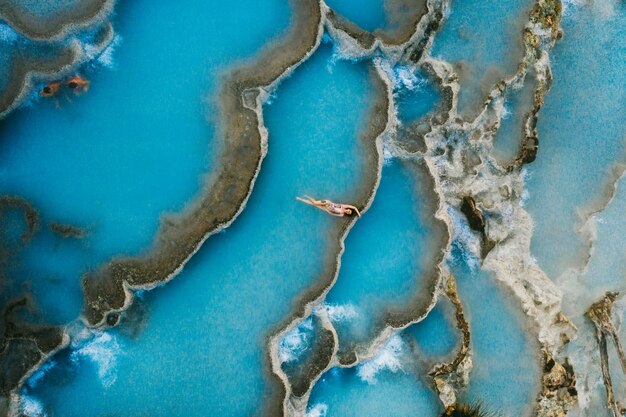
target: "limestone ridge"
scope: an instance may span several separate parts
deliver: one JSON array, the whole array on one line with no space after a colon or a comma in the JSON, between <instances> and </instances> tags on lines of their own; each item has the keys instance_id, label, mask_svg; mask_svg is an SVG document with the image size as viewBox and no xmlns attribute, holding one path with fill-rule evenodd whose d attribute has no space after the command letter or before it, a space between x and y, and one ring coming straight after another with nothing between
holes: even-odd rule
<instances>
[{"instance_id":1,"label":"limestone ridge","mask_svg":"<svg viewBox=\"0 0 626 417\"><path fill-rule=\"evenodd\" d=\"M620 293L616 292L607 292L602 299L591 305L585 314L593 323L596 329L596 338L598 343L600 354L600 358L603 380L607 395L607 405L612 412L614 417L619 417L623 416L626 410L621 407L617 399L615 398L613 384L611 377L608 355L608 348L607 338L611 339L618 354L622 370L626 375L626 355L620 340L612 318L613 305Z\"/></svg>"},{"instance_id":2,"label":"limestone ridge","mask_svg":"<svg viewBox=\"0 0 626 417\"><path fill-rule=\"evenodd\" d=\"M453 361L437 365L428 373L433 379L435 388L444 407L448 410L457 403L457 397L456 392L467 385L469 380L469 373L472 368L471 335L468 321L466 320L461 301L456 288L456 283L453 276L449 275L447 278L445 293L455 307L456 326L461 331L462 337L462 343Z\"/></svg>"}]
</instances>

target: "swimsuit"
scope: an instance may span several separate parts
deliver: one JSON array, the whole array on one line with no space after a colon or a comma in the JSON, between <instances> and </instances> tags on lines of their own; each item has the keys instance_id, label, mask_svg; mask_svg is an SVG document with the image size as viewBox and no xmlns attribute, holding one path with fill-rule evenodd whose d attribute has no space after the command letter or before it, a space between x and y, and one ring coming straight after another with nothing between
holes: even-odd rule
<instances>
[{"instance_id":1,"label":"swimsuit","mask_svg":"<svg viewBox=\"0 0 626 417\"><path fill-rule=\"evenodd\" d=\"M326 204L325 207L328 211L333 213L336 214L343 215L345 214L343 206L340 204L332 203L328 203L330 204Z\"/></svg>"}]
</instances>

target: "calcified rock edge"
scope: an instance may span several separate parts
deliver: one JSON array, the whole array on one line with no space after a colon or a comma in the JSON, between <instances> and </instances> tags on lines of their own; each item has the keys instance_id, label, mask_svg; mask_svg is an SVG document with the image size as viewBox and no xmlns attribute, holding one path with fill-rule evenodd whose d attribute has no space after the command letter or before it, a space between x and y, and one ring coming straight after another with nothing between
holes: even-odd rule
<instances>
[{"instance_id":1,"label":"calcified rock edge","mask_svg":"<svg viewBox=\"0 0 626 417\"><path fill-rule=\"evenodd\" d=\"M336 45L341 59L372 59L372 77L377 96L367 128L362 135L370 168L355 204L364 211L371 205L380 181L383 153L407 160L427 171L436 226L441 232L441 249L428 274L429 294L415 294L420 303L386 318L386 323L367 344L354 346L351 352L340 356L338 335L321 304L338 276L345 238L355 219L338 219L335 244L328 248L326 267L317 284L302 295L296 309L268 335L268 378L280 386L264 409L270 415L304 416L312 387L324 372L335 366L354 367L373 357L395 332L424 319L442 295L449 298L456 309L457 325L464 339L454 360L434 367L430 374L444 407L453 406L460 390L468 383L472 363L469 327L445 259L450 250L450 238L458 238L458 225L467 221L473 234L465 243L482 262L482 267L517 297L541 349L536 353L544 372L533 413L538 416L563 416L576 404L575 375L569 363L556 361L564 345L575 335L576 329L561 311L561 292L530 257L531 217L522 207L523 165L535 160L540 142L536 132L537 116L552 82L548 52L560 34L560 0L538 0L523 33L524 53L516 73L494 85L475 120L466 121L456 112L460 85L452 64L430 57L429 49L450 5L448 0L418 2L414 12L393 31L369 33L338 15L320 0L293 1L294 16L291 28L284 38L268 46L256 59L232 69L224 76L219 94L223 148L218 169L209 176L199 196L179 215L164 220L151 251L140 257L118 257L83 279L85 302L84 320L91 326L114 326L133 300L133 290L154 288L174 278L207 238L229 226L245 207L267 150L268 133L263 124L262 104L275 87L318 48L325 29ZM444 103L436 114L429 117L428 129L412 137L406 132L399 134L393 93L394 79L393 67L397 64L420 69L429 74L441 90ZM491 154L493 140L502 116L505 92L524 84L528 72L532 70L536 78L534 106L525 118L518 157L508 166L500 166ZM277 357L278 341L304 318L313 313L318 316L326 335L323 348L317 349L295 392ZM32 88L34 75L43 79L56 77L82 62L71 52L49 68L21 63L12 73L10 101L0 104L1 115L16 107ZM62 333L51 343L38 347L38 363L68 341ZM70 17L67 25L107 15L99 12ZM64 25L54 25L44 33L56 39L67 33ZM6 332L5 339L18 340L36 329ZM37 366L25 370L12 394L15 399L22 381ZM22 34L37 39L26 24L17 24ZM108 11L112 2L90 2ZM10 13L0 3L0 13L10 17Z\"/></svg>"},{"instance_id":2,"label":"calcified rock edge","mask_svg":"<svg viewBox=\"0 0 626 417\"><path fill-rule=\"evenodd\" d=\"M114 4L113 0L93 0L82 4L80 8L57 14L55 18L44 22L24 10L20 10L11 1L0 1L0 18L9 29L15 32L13 42L21 44L10 64L8 81L0 93L0 120L28 100L37 84L61 78L76 70L80 66L98 58L114 41L114 32L109 19ZM2 308L0 344L0 415L17 414L20 388L27 378L52 355L69 344L69 337L60 326L33 325L21 320L18 310L30 307L32 303L28 296L9 301ZM40 227L39 213L28 201L16 196L0 196L0 221L6 208L20 209L23 213L27 231L21 238L21 244L27 246ZM4 242L0 242L0 262L4 262L11 255L4 246ZM42 51L45 56L38 56Z\"/></svg>"},{"instance_id":3,"label":"calcified rock edge","mask_svg":"<svg viewBox=\"0 0 626 417\"><path fill-rule=\"evenodd\" d=\"M197 199L189 204L185 211L176 217L165 218L160 228L152 250L143 256L134 258L120 257L103 266L94 274L83 277L85 303L84 320L89 326L112 326L119 322L119 313L129 307L133 298L132 290L153 288L172 279L209 236L224 229L241 213L250 194L267 150L267 131L263 125L262 104L281 80L287 76L318 47L323 31L319 3L314 0L304 0L294 3L291 30L280 40L269 45L257 58L236 67L223 77L219 101L223 121L221 135L223 143L220 167L208 177L204 188ZM17 107L32 90L34 74L40 79L55 79L86 60L86 55L83 60L76 59L76 55L60 67L55 64L46 76L42 78L42 72L20 65L12 73L11 90L19 93L2 92L7 101L0 108L3 116ZM7 389L11 397L8 413L18 415L19 389L27 377L51 355L68 343L68 335L55 327L59 340L54 344L48 343L37 359L12 380L18 381ZM114 36L109 24L107 42L102 42L105 47ZM5 400L0 411L7 412ZM3 355L7 353L6 345L3 341ZM112 3L102 2L103 7Z\"/></svg>"},{"instance_id":4,"label":"calcified rock edge","mask_svg":"<svg viewBox=\"0 0 626 417\"><path fill-rule=\"evenodd\" d=\"M44 19L30 14L9 0L0 0L0 21L4 21L16 33L17 41L22 44L10 65L10 75L6 86L0 90L0 120L27 100L37 84L53 81L68 75L82 65L97 58L110 46L114 39L114 31L109 21L115 2L114 0L91 0L83 2L79 8L67 10L63 13L59 13L53 18ZM88 43L82 39L88 33L92 34L93 41ZM45 58L36 56L42 51L46 52Z\"/></svg>"},{"instance_id":5,"label":"calcified rock edge","mask_svg":"<svg viewBox=\"0 0 626 417\"><path fill-rule=\"evenodd\" d=\"M537 0L522 34L523 53L516 74L497 83L489 93L477 117L469 121L463 119L456 110L460 84L452 65L428 55L429 49L449 6L446 0L428 0L426 12L419 12L411 34L392 38L403 40L395 43L383 33L367 33L325 6L326 28L337 46L340 56L350 59L359 58L373 59L381 77L392 92L394 80L392 68L397 64L422 69L436 81L442 93L444 103L439 113L431 117L428 132L414 135L413 141L398 133L393 94L389 100L389 124L382 137L384 150L392 156L423 161L433 179L437 208L435 216L446 224L451 237L457 237L459 220L464 216L475 236L464 242L482 262L482 267L514 294L531 323L531 331L538 343L537 357L543 373L532 414L539 416L563 416L578 403L574 371L568 361L558 362L562 348L576 333L576 329L561 310L562 295L560 290L535 263L530 254L532 220L523 207L524 175L523 166L536 160L539 143L536 128L538 115L552 80L548 54L555 41L563 35L560 28L561 5L559 0ZM453 407L460 389L467 385L472 364L469 328L451 275L442 256L433 266L434 290L428 305L406 314L402 321L390 323L367 346L357 346L349 358L338 354L338 335L321 304L330 288L325 288L314 302L309 303L302 314L271 339L269 345L273 369L286 386L282 413L291 416L304 416L312 387L325 371L333 367L353 367L370 359L378 352L392 334L424 318L435 304L439 295L447 296L457 308L457 326L463 336L461 347L453 361L436 367L429 374L445 408ZM281 368L277 353L279 340L312 311L319 317L325 330L333 333L334 349L321 349L320 358L310 361L315 369L306 373L309 380L309 391L294 393L288 378ZM502 117L505 92L524 85L530 71L536 80L533 106L525 116L520 141L518 157L506 166L500 165L492 155L493 141ZM342 251L337 252L337 269L333 270L332 283L336 279ZM449 254L450 241L442 246L442 254ZM414 143L422 141L424 149L416 151Z\"/></svg>"},{"instance_id":6,"label":"calcified rock edge","mask_svg":"<svg viewBox=\"0 0 626 417\"><path fill-rule=\"evenodd\" d=\"M611 339L617 352L622 371L626 374L626 356L615 325L612 316L614 304L620 294L617 292L607 292L603 298L591 305L585 314L593 323L596 329L596 336L600 352L600 358L602 375L607 395L607 405L612 412L614 417L621 417L624 413L624 409L620 405L614 394L614 389L610 371L608 351L607 338Z\"/></svg>"}]
</instances>

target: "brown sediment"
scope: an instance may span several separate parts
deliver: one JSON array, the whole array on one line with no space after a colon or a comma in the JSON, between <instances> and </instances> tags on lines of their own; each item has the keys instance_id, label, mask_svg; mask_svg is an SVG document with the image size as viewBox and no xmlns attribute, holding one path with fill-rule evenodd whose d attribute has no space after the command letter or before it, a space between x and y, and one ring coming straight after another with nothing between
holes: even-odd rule
<instances>
[{"instance_id":1,"label":"brown sediment","mask_svg":"<svg viewBox=\"0 0 626 417\"><path fill-rule=\"evenodd\" d=\"M51 231L56 234L66 239L70 238L79 239L84 238L86 234L84 229L79 227L67 224L53 222L49 224L49 226Z\"/></svg>"},{"instance_id":2,"label":"brown sediment","mask_svg":"<svg viewBox=\"0 0 626 417\"><path fill-rule=\"evenodd\" d=\"M92 0L82 1L77 9L61 13L51 13L47 15L39 17L29 13L19 7L15 1L7 0L0 0L0 19L5 20L14 29L23 35L34 40L45 40L58 39L67 36L68 33L79 28L95 24L99 21L103 21L106 17L113 9L115 1L111 0Z\"/></svg>"},{"instance_id":3,"label":"brown sediment","mask_svg":"<svg viewBox=\"0 0 626 417\"><path fill-rule=\"evenodd\" d=\"M52 354L69 342L59 326L51 326L35 325L23 322L18 316L17 309L29 307L29 300L24 297L9 302L3 311L2 320L3 331L0 335L0 397L7 406L7 413L10 395L19 389L27 377L44 361Z\"/></svg>"},{"instance_id":4,"label":"brown sediment","mask_svg":"<svg viewBox=\"0 0 626 417\"><path fill-rule=\"evenodd\" d=\"M425 51L432 40L433 36L440 28L444 17L442 9L439 9L428 15L428 21L422 37L415 44L409 45L404 54L407 55L409 60L417 64L421 59Z\"/></svg>"},{"instance_id":5,"label":"brown sediment","mask_svg":"<svg viewBox=\"0 0 626 417\"><path fill-rule=\"evenodd\" d=\"M626 373L626 356L615 326L611 317L614 303L618 297L620 293L608 291L603 298L589 307L585 314L593 323L596 329L596 336L599 347L601 367L603 376L603 380L607 395L607 406L613 413L614 417L620 417L623 415L620 405L615 397L613 385L610 372L608 353L607 338L612 339L620 361L623 373Z\"/></svg>"},{"instance_id":6,"label":"brown sediment","mask_svg":"<svg viewBox=\"0 0 626 417\"><path fill-rule=\"evenodd\" d=\"M311 348L310 354L304 362L298 363L296 368L288 372L283 364L283 369L288 376L293 396L302 397L309 391L311 382L313 380L326 369L333 355L335 346L334 337L333 333L321 326L320 319L313 314L314 325L317 330L316 340L314 345Z\"/></svg>"},{"instance_id":7,"label":"brown sediment","mask_svg":"<svg viewBox=\"0 0 626 417\"><path fill-rule=\"evenodd\" d=\"M537 80L535 92L534 105L531 111L525 116L524 127L524 135L521 142L520 152L516 160L507 167L509 171L534 161L537 155L539 144L537 128L538 113L543 105L545 94L550 90L552 83L551 67L546 65L542 67L543 72L537 73ZM530 15L530 22L551 29L551 37L552 41L560 39L562 35L559 25L561 20L562 6L560 0L538 0L535 5ZM531 29L525 28L523 38L525 53L525 59L520 66L523 69L536 63L542 57L542 47L540 38Z\"/></svg>"},{"instance_id":8,"label":"brown sediment","mask_svg":"<svg viewBox=\"0 0 626 417\"><path fill-rule=\"evenodd\" d=\"M439 365L429 372L429 375L433 377L437 377L455 372L461 362L465 360L470 350L471 335L468 322L465 316L460 298L457 291L456 282L454 276L448 275L445 287L445 294L455 307L456 328L462 333L462 343L453 361Z\"/></svg>"},{"instance_id":9,"label":"brown sediment","mask_svg":"<svg viewBox=\"0 0 626 417\"><path fill-rule=\"evenodd\" d=\"M290 30L283 39L265 49L258 58L247 64L234 68L223 78L218 96L222 121L222 151L217 169L208 179L199 197L180 215L163 219L152 249L142 257L117 257L94 273L88 274L83 278L85 304L84 317L90 325L101 325L106 321L108 313L123 310L133 300L129 289L150 288L172 279L207 238L230 224L241 211L248 198L266 152L266 139L258 97L254 108L249 107L250 94L244 94L254 90L264 91L308 56L319 42L321 23L320 7L318 1L306 0L293 5L294 15ZM113 317L107 323L116 323L117 319Z\"/></svg>"},{"instance_id":10,"label":"brown sediment","mask_svg":"<svg viewBox=\"0 0 626 417\"><path fill-rule=\"evenodd\" d=\"M77 58L79 53L74 45L59 47L59 53L54 58L50 57L40 60L31 58L19 52L11 64L10 72L10 76L5 89L0 95L0 116L4 116L11 108L14 102L19 98L23 91L27 89L28 75L35 72L44 76L46 75L50 76L59 72L68 66L73 65Z\"/></svg>"},{"instance_id":11,"label":"brown sediment","mask_svg":"<svg viewBox=\"0 0 626 417\"><path fill-rule=\"evenodd\" d=\"M274 372L274 378L283 380L281 396L276 392L269 401L267 415L285 415L285 403L289 401L291 394L295 394L292 387L285 387L284 383L290 383L280 374L282 372L274 351L274 347L285 332L310 313L312 306L320 301L332 287L336 281L340 265L340 258L344 250L344 239L356 221L355 217L337 218L337 226L331 230L331 243L327 249L320 278L314 285L302 292L294 303L296 307L294 311L275 326L267 338L268 355L266 364ZM371 203L379 183L382 164L380 152L380 137L387 128L389 121L389 100L390 92L387 85L380 77L374 65L370 63L370 74L376 98L369 110L367 119L368 124L365 130L359 137L364 149L363 156L364 176L356 193L356 197L353 203L363 214ZM334 334L332 349L325 349L320 352L320 356L312 358L310 368L305 371L299 388L307 388L299 391L300 396L306 395L312 384L327 368L332 358L334 351Z\"/></svg>"},{"instance_id":12,"label":"brown sediment","mask_svg":"<svg viewBox=\"0 0 626 417\"><path fill-rule=\"evenodd\" d=\"M326 12L326 17L331 24L337 29L344 32L357 41L362 48L366 49L370 49L374 44L376 37L369 32L362 29L353 23L341 16L336 14L331 8Z\"/></svg>"},{"instance_id":13,"label":"brown sediment","mask_svg":"<svg viewBox=\"0 0 626 417\"><path fill-rule=\"evenodd\" d=\"M530 21L533 23L537 23L547 28L551 29L553 39L556 39L561 36L560 22L562 14L562 5L561 0L544 0L536 2L530 16Z\"/></svg>"},{"instance_id":14,"label":"brown sediment","mask_svg":"<svg viewBox=\"0 0 626 417\"><path fill-rule=\"evenodd\" d=\"M543 104L543 96L546 92L538 87L535 94L535 103L531 112L525 116L524 133L521 143L519 155L517 158L509 167L511 169L534 162L536 158L538 150L539 142L537 130L538 113Z\"/></svg>"},{"instance_id":15,"label":"brown sediment","mask_svg":"<svg viewBox=\"0 0 626 417\"><path fill-rule=\"evenodd\" d=\"M477 206L474 198L470 195L466 195L462 197L462 203L460 208L462 213L466 216L469 225L472 230L479 232L484 234L485 228L485 221L483 215L481 211Z\"/></svg>"},{"instance_id":16,"label":"brown sediment","mask_svg":"<svg viewBox=\"0 0 626 417\"><path fill-rule=\"evenodd\" d=\"M462 202L460 208L461 211L465 216L471 229L479 233L481 237L481 258L485 258L488 254L495 246L496 242L488 238L485 228L486 224L482 211L479 209L473 196L469 194L462 196Z\"/></svg>"},{"instance_id":17,"label":"brown sediment","mask_svg":"<svg viewBox=\"0 0 626 417\"><path fill-rule=\"evenodd\" d=\"M0 196L0 228L1 226L3 212L9 209L20 209L23 213L24 221L28 229L22 234L21 239L23 244L28 244L34 235L39 230L40 224L40 217L38 212L26 199L16 196Z\"/></svg>"},{"instance_id":18,"label":"brown sediment","mask_svg":"<svg viewBox=\"0 0 626 417\"><path fill-rule=\"evenodd\" d=\"M529 155L521 158L528 159L532 153L536 154L536 140L525 139L530 136L536 137L536 133L526 133L535 131L537 119L536 116L538 109L535 109L535 99L537 92L537 81L534 72L533 67L529 67L523 77L523 84L518 91L505 91L512 86L504 84L503 90L504 94L514 94L519 96L519 110L510 116L519 122L521 126L517 126L518 130L509 133L518 136L518 149L515 158L519 158L522 153L523 149L529 149L525 152ZM494 156L498 163L505 168L514 163L511 156L505 156L500 154L494 149ZM494 138L496 146L499 140L504 140L499 126L498 131ZM534 125L530 125L531 121Z\"/></svg>"},{"instance_id":19,"label":"brown sediment","mask_svg":"<svg viewBox=\"0 0 626 417\"><path fill-rule=\"evenodd\" d=\"M51 81L66 75L85 60L79 42L74 40L67 44L30 42L27 47L16 48L15 56L11 63L10 75L5 87L0 93L0 120L17 107L28 94L33 87L33 79L35 78L39 81ZM103 25L96 37L96 49L103 50L112 41L114 33L111 25L108 23ZM44 58L34 58L28 55L28 47L43 49L47 52Z\"/></svg>"},{"instance_id":20,"label":"brown sediment","mask_svg":"<svg viewBox=\"0 0 626 417\"><path fill-rule=\"evenodd\" d=\"M446 296L454 306L455 310L456 326L462 336L461 345L458 350L452 361L437 365L428 373L433 379L433 384L445 409L449 409L455 405L457 401L457 392L466 385L469 372L472 367L470 352L471 335L469 325L464 313L463 306L457 291L455 278L451 275L448 275L444 284L444 291Z\"/></svg>"},{"instance_id":21,"label":"brown sediment","mask_svg":"<svg viewBox=\"0 0 626 417\"><path fill-rule=\"evenodd\" d=\"M388 46L394 46L401 45L409 41L414 34L421 19L428 14L427 0L392 0L387 2L385 6L388 18L387 27L378 29L371 32L363 29L354 23L339 14L330 8L326 13L326 17L331 25L336 29L345 33L356 41L364 50L370 50L375 44L377 40Z\"/></svg>"},{"instance_id":22,"label":"brown sediment","mask_svg":"<svg viewBox=\"0 0 626 417\"><path fill-rule=\"evenodd\" d=\"M408 42L415 32L417 26L421 19L428 13L427 0L391 0L385 2L385 6L389 28L375 30L373 34L382 40L386 45L400 45Z\"/></svg>"},{"instance_id":23,"label":"brown sediment","mask_svg":"<svg viewBox=\"0 0 626 417\"><path fill-rule=\"evenodd\" d=\"M436 106L425 115L416 120L407 124L400 125L398 129L396 141L401 148L410 154L426 152L425 135L431 132L434 126L440 125L447 120L449 111L452 107L452 92L449 87L443 86L433 69L431 63L425 63L419 67L428 77L429 81L438 89L441 99L437 102Z\"/></svg>"}]
</instances>

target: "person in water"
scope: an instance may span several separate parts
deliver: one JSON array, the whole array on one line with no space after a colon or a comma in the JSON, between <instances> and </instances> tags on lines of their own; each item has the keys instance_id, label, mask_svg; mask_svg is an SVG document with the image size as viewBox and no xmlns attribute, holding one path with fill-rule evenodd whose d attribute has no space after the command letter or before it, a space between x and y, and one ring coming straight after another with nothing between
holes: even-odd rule
<instances>
[{"instance_id":1,"label":"person in water","mask_svg":"<svg viewBox=\"0 0 626 417\"><path fill-rule=\"evenodd\" d=\"M79 75L76 75L70 79L66 83L68 87L76 92L83 91L87 91L89 87L89 81L83 78Z\"/></svg>"},{"instance_id":2,"label":"person in water","mask_svg":"<svg viewBox=\"0 0 626 417\"><path fill-rule=\"evenodd\" d=\"M61 86L61 84L59 81L55 81L48 84L41 89L40 94L41 96L46 97L52 97L56 95L59 91Z\"/></svg>"},{"instance_id":3,"label":"person in water","mask_svg":"<svg viewBox=\"0 0 626 417\"><path fill-rule=\"evenodd\" d=\"M304 197L306 198L296 197L297 200L316 207L327 212L328 214L339 217L342 217L346 215L350 216L356 213L359 218L361 215L359 211L356 207L352 205L335 203L329 200L317 200L307 196Z\"/></svg>"}]
</instances>

